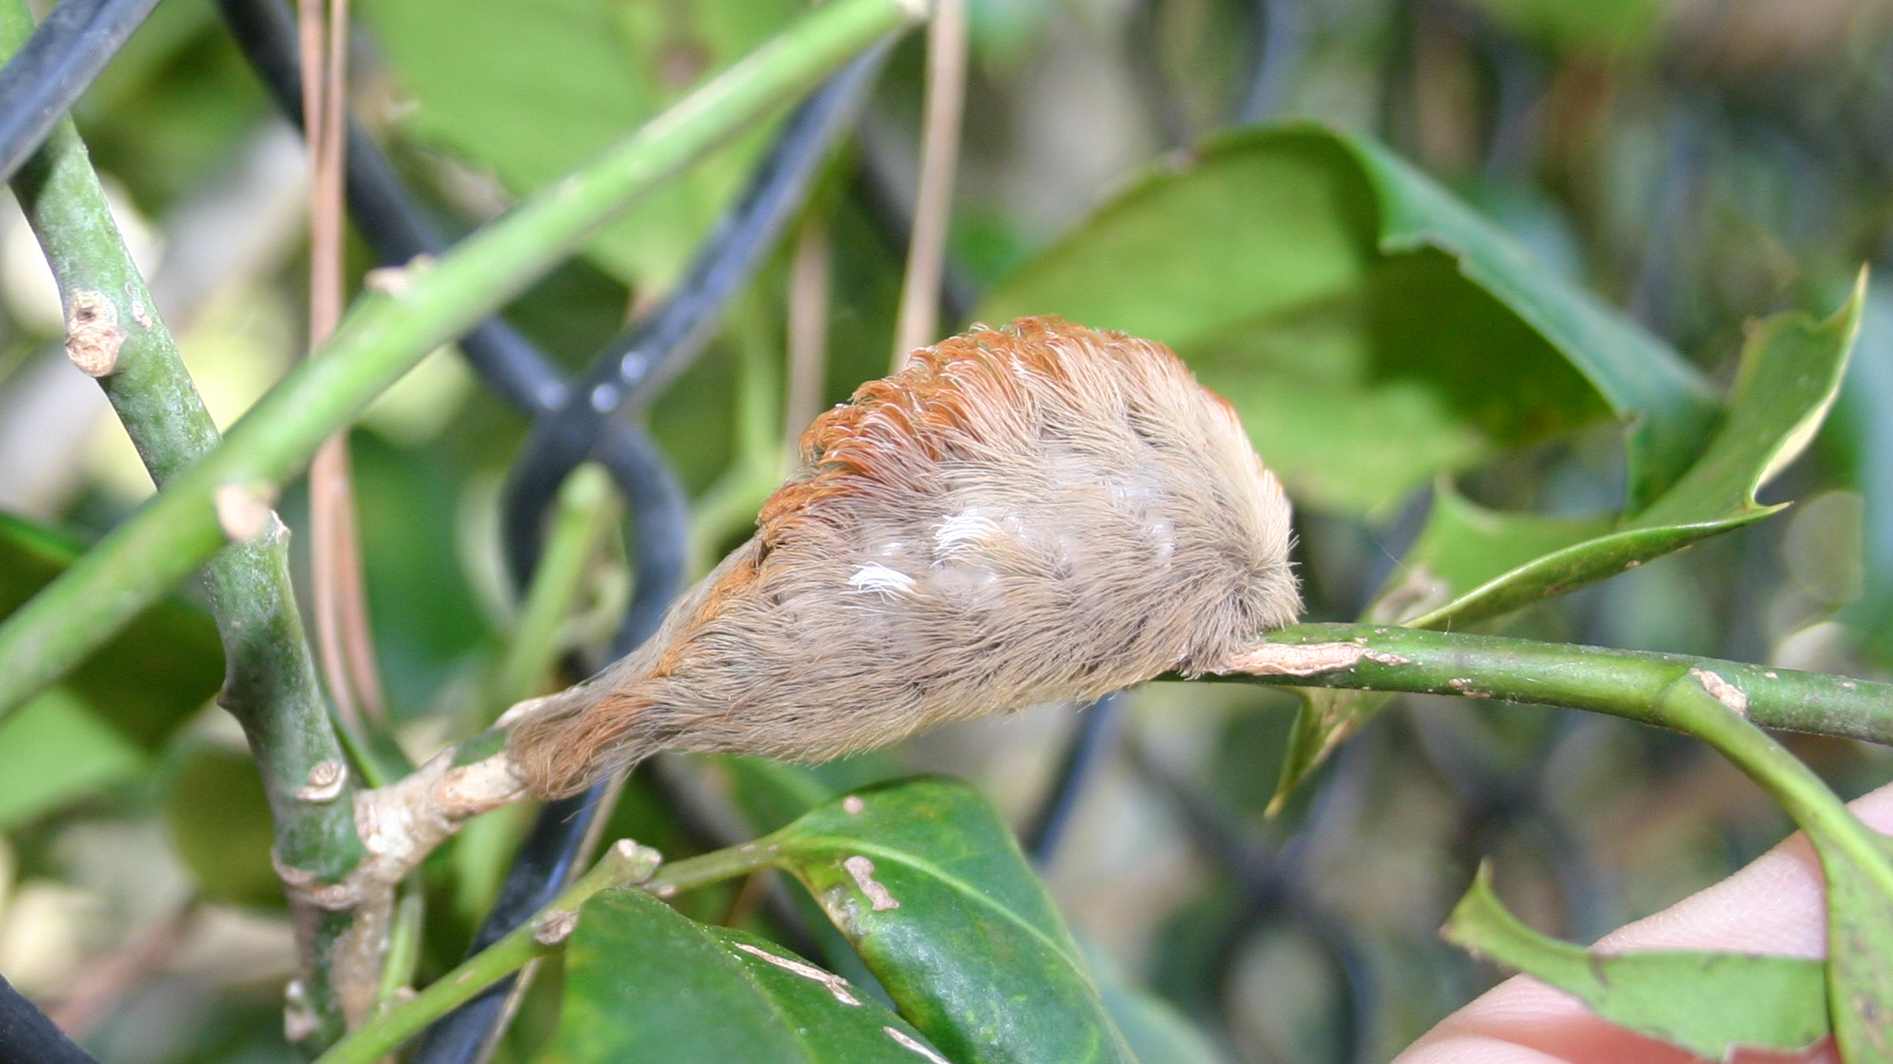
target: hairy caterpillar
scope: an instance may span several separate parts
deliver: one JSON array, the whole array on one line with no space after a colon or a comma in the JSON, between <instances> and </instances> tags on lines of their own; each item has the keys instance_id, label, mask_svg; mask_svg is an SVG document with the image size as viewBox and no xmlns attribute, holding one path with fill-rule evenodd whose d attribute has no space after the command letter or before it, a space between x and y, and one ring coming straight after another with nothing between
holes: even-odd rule
<instances>
[{"instance_id":1,"label":"hairy caterpillar","mask_svg":"<svg viewBox=\"0 0 1893 1064\"><path fill-rule=\"evenodd\" d=\"M1290 506L1277 479L1261 464L1230 405L1200 386L1171 351L1156 343L1047 318L1027 318L998 329L981 327L913 353L898 374L865 385L814 422L801 440L801 466L762 508L756 534L678 602L653 640L585 683L540 701L512 730L509 753L533 790L543 796L568 795L659 750L742 753L809 761L847 755L952 720L1062 700L1090 699L1172 670L1213 671L1267 630L1293 621L1301 606L1290 562Z\"/></svg>"}]
</instances>

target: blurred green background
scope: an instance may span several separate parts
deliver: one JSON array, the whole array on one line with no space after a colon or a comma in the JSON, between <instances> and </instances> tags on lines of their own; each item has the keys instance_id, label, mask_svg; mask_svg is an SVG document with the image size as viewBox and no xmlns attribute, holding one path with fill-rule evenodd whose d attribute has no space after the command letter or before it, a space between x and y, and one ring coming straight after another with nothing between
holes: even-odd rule
<instances>
[{"instance_id":1,"label":"blurred green background","mask_svg":"<svg viewBox=\"0 0 1893 1064\"><path fill-rule=\"evenodd\" d=\"M1315 162L1280 152L1220 191L1216 167L1249 164L1235 125L1304 118L1378 139L1529 249L1517 267L1593 292L1727 386L1747 321L1785 307L1830 312L1865 261L1878 269L1847 387L1813 448L1764 497L1799 501L1782 515L1527 612L1509 627L1523 634L1880 677L1893 653L1893 6L1874 0L1436 0L972 0L972 65L949 248L949 312L1035 310L1064 284L1105 314L1190 312L1225 331L1183 352L1243 410L1270 461L1289 465L1311 619L1351 620L1390 579L1423 523L1436 472L1482 505L1565 516L1616 510L1627 495L1623 440L1567 365L1432 262L1376 271L1367 283L1429 328L1363 311L1260 321L1275 294L1353 267L1356 192L1314 184ZM1078 932L1241 1060L1383 1059L1496 977L1433 936L1482 854L1494 856L1505 896L1540 929L1585 940L1725 875L1786 834L1786 818L1733 770L1694 743L1614 720L1418 697L1376 721L1277 821L1264 820L1295 704L1287 694L1226 686L1156 685L1135 693L1046 877ZM0 728L0 969L113 1061L281 1059L280 990L294 953L267 862L267 816L233 724L206 705L219 679L214 634L185 594L115 643L112 668L89 667ZM439 215L463 231L566 170L783 24L803 0L541 0L512 4L360 0L351 82L357 111ZM204 0L166 0L89 93L76 116L212 412L226 425L299 356L306 288L303 156ZM828 166L800 226L731 311L704 356L655 403L649 423L699 506L698 565L737 542L783 466L789 257L802 232L826 235L832 273L822 405L886 370L913 191L923 52L917 36L897 51L855 136ZM498 489L526 426L444 351L378 402L352 437L374 633L404 744L425 755L479 697L515 608L498 557ZM149 482L95 390L59 357L57 300L31 237L9 198L0 202L0 512L0 613L149 494ZM768 141L760 129L615 222L508 314L573 369L673 283ZM853 780L903 767L964 774L1023 824L1048 786L1074 715L1057 707L950 729L835 774ZM461 878L432 908L425 976L456 958L504 866L506 829L442 857ZM1886 751L1798 738L1793 747L1848 797L1887 777ZM678 857L694 846L658 792L635 782L615 826ZM100 1001L100 963L143 947L141 977ZM623 600L622 576L604 556L593 582L603 609ZM1137 212L1166 174L1189 178L1175 205ZM713 892L692 902L710 919L739 902ZM306 529L306 501L292 492L283 518ZM530 1003L515 1046L535 1037ZM721 768L684 765L714 785Z\"/></svg>"}]
</instances>

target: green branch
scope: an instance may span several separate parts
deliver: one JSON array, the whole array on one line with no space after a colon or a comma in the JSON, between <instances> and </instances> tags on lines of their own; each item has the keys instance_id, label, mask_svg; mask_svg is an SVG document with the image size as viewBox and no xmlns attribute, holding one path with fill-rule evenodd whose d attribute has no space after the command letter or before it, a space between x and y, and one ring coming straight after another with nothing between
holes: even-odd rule
<instances>
[{"instance_id":1,"label":"green branch","mask_svg":"<svg viewBox=\"0 0 1893 1064\"><path fill-rule=\"evenodd\" d=\"M682 891L749 874L773 862L778 849L764 839L660 866L656 852L624 840L615 844L589 872L517 929L448 972L418 994L346 1037L315 1064L370 1064L385 1057L437 1019L539 957L564 947L586 900L603 890L637 886L663 899Z\"/></svg>"},{"instance_id":2,"label":"green branch","mask_svg":"<svg viewBox=\"0 0 1893 1064\"><path fill-rule=\"evenodd\" d=\"M1676 727L1660 705L1669 686L1695 668L1717 674L1741 695L1748 721L1761 727L1850 738L1893 746L1893 685L1715 659L1589 647L1512 638L1361 624L1303 624L1279 630L1226 670L1228 680L1305 687L1324 687L1461 696L1585 709L1661 726Z\"/></svg>"},{"instance_id":3,"label":"green branch","mask_svg":"<svg viewBox=\"0 0 1893 1064\"><path fill-rule=\"evenodd\" d=\"M872 42L924 16L926 6L916 0L831 0L696 91L586 167L543 190L506 216L468 238L428 269L413 268L403 291L364 297L320 352L297 367L232 428L224 444L191 466L63 575L0 626L0 713L8 712L76 665L147 605L225 544L213 503L220 488L265 489L279 485L303 466L319 444L423 358L516 294L627 203L759 118L781 107Z\"/></svg>"},{"instance_id":4,"label":"green branch","mask_svg":"<svg viewBox=\"0 0 1893 1064\"><path fill-rule=\"evenodd\" d=\"M219 551L204 568L203 577L224 648L227 675L219 700L242 724L261 772L273 819L277 862L297 880L324 884L341 878L362 853L352 817L353 786L321 692L294 598L286 550L287 532L262 501L256 502L257 537ZM219 435L121 238L83 143L69 118L58 123L45 145L20 169L12 184L57 281L68 324L68 354L98 381L155 482L162 488L219 444ZM303 979L317 1038L339 1036L343 1019L331 970L337 944L351 928L352 914L303 906L313 932L303 959ZM0 0L0 60L15 53L33 31L32 17L21 0Z\"/></svg>"},{"instance_id":5,"label":"green branch","mask_svg":"<svg viewBox=\"0 0 1893 1064\"><path fill-rule=\"evenodd\" d=\"M375 1064L434 1021L534 959L562 948L574 929L581 909L588 899L603 890L637 885L650 879L660 860L656 852L623 839L614 845L598 863L531 919L438 979L421 992L348 1035L319 1058L316 1064Z\"/></svg>"},{"instance_id":6,"label":"green branch","mask_svg":"<svg viewBox=\"0 0 1893 1064\"><path fill-rule=\"evenodd\" d=\"M546 543L495 678L490 700L499 711L534 694L544 682L559 655L559 636L580 590L586 565L604 530L614 494L609 474L597 464L585 463L573 471L561 485L547 532ZM492 713L480 720L482 726L492 723Z\"/></svg>"}]
</instances>

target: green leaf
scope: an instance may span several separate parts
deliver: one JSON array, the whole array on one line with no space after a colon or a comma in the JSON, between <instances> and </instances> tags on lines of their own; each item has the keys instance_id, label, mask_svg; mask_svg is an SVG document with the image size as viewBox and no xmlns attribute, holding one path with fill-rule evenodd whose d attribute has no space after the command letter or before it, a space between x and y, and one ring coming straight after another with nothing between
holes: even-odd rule
<instances>
[{"instance_id":1,"label":"green leaf","mask_svg":"<svg viewBox=\"0 0 1893 1064\"><path fill-rule=\"evenodd\" d=\"M73 729L106 729L133 749L154 750L215 693L222 682L222 653L215 626L206 612L177 598L166 598L154 605L62 682L59 689L67 694L53 713L66 720L56 728L69 740L80 734ZM84 547L55 529L0 513L0 618L12 612L76 560ZM81 725L70 717L74 711L92 715L94 725Z\"/></svg>"},{"instance_id":2,"label":"green leaf","mask_svg":"<svg viewBox=\"0 0 1893 1064\"><path fill-rule=\"evenodd\" d=\"M1406 163L1361 139L1307 125L1245 131L1214 142L1185 164L1147 176L999 287L977 313L987 321L1048 312L1157 339L1177 349L1204 383L1234 402L1260 452L1302 502L1357 512L1381 511L1437 473L1471 467L1496 455L1609 416L1625 426L1633 505L1650 501L1681 474L1715 411L1712 395L1692 371L1661 343L1534 262L1522 248Z\"/></svg>"},{"instance_id":3,"label":"green leaf","mask_svg":"<svg viewBox=\"0 0 1893 1064\"><path fill-rule=\"evenodd\" d=\"M0 724L0 819L0 830L5 830L136 773L149 765L146 753L93 714L85 703L63 685L38 696Z\"/></svg>"},{"instance_id":4,"label":"green leaf","mask_svg":"<svg viewBox=\"0 0 1893 1064\"><path fill-rule=\"evenodd\" d=\"M1597 0L1576 4L1563 0L1475 0L1476 4L1507 29L1552 48L1571 51L1637 52L1656 42L1666 8L1655 0Z\"/></svg>"},{"instance_id":5,"label":"green leaf","mask_svg":"<svg viewBox=\"0 0 1893 1064\"><path fill-rule=\"evenodd\" d=\"M856 949L899 1008L949 1058L961 1064L1006 1061L1129 1061L1135 1058L1107 1013L1062 919L1006 827L976 791L955 781L923 778L856 792L806 815L765 841L778 850L777 863L799 879Z\"/></svg>"},{"instance_id":6,"label":"green leaf","mask_svg":"<svg viewBox=\"0 0 1893 1064\"><path fill-rule=\"evenodd\" d=\"M200 744L185 750L162 798L164 818L175 850L207 899L242 905L276 908L283 905L282 886L270 860L275 840L266 794L254 761L244 751Z\"/></svg>"},{"instance_id":7,"label":"green leaf","mask_svg":"<svg viewBox=\"0 0 1893 1064\"><path fill-rule=\"evenodd\" d=\"M1798 313L1775 315L1750 330L1723 420L1703 451L1678 481L1643 511L1622 519L1564 519L1490 511L1470 503L1442 484L1429 520L1397 577L1368 610L1369 619L1432 629L1464 627L1614 575L1712 536L1755 523L1787 505L1758 503L1759 489L1806 448L1836 399L1858 331L1865 293L1865 273L1847 303L1822 322ZM1307 691L1272 808L1390 699L1370 692L1324 689Z\"/></svg>"},{"instance_id":8,"label":"green leaf","mask_svg":"<svg viewBox=\"0 0 1893 1064\"><path fill-rule=\"evenodd\" d=\"M815 765L792 764L765 758L722 756L712 758L728 782L732 798L756 834L763 834L781 828L813 809L849 791L885 782L905 774L897 760L885 751L876 751Z\"/></svg>"},{"instance_id":9,"label":"green leaf","mask_svg":"<svg viewBox=\"0 0 1893 1064\"><path fill-rule=\"evenodd\" d=\"M490 646L494 636L475 598L457 552L450 548L444 531L455 528L464 499L462 458L435 446L397 448L375 432L359 431L349 434L353 483L361 519L364 575L372 604L371 628L390 705L399 714L435 704L442 679L472 655ZM292 502L306 508L306 494L300 492ZM284 515L293 527L305 527L291 514Z\"/></svg>"},{"instance_id":10,"label":"green leaf","mask_svg":"<svg viewBox=\"0 0 1893 1064\"><path fill-rule=\"evenodd\" d=\"M1558 517L1492 510L1464 498L1449 479L1442 477L1436 484L1427 523L1399 566L1399 571L1367 610L1367 619L1421 625L1432 615L1463 621L1472 619L1470 606L1491 604L1501 589L1515 597L1527 582L1503 577L1577 545L1592 542L1614 531L1617 521L1611 517ZM1532 580L1530 599L1540 598L1547 583ZM1483 589L1487 594L1475 599L1472 593Z\"/></svg>"},{"instance_id":11,"label":"green leaf","mask_svg":"<svg viewBox=\"0 0 1893 1064\"><path fill-rule=\"evenodd\" d=\"M913 1027L855 988L774 943L748 933L691 921L640 889L602 892L585 905L566 957L565 994L556 1035L540 1060L583 1062L620 1060L874 1062L905 1064L942 1059Z\"/></svg>"},{"instance_id":12,"label":"green leaf","mask_svg":"<svg viewBox=\"0 0 1893 1064\"><path fill-rule=\"evenodd\" d=\"M1721 1061L1740 1048L1791 1051L1805 1049L1827 1034L1827 997L1821 960L1792 957L1694 951L1593 952L1536 933L1507 911L1492 891L1490 867L1482 863L1471 889L1454 909L1441 933L1447 940L1508 967L1515 968L1576 997L1600 1017L1618 1026L1677 1045L1699 1056Z\"/></svg>"},{"instance_id":13,"label":"green leaf","mask_svg":"<svg viewBox=\"0 0 1893 1064\"><path fill-rule=\"evenodd\" d=\"M414 135L490 171L514 194L523 195L556 181L660 111L697 82L754 48L808 6L800 0L746 0L742 3L615 3L610 0L541 0L526 4L466 4L448 0L407 0L369 6L364 13L394 68L398 83L415 99L409 127ZM636 288L666 288L736 192L768 136L756 129L685 177L649 195L599 232L586 248L593 260Z\"/></svg>"}]
</instances>

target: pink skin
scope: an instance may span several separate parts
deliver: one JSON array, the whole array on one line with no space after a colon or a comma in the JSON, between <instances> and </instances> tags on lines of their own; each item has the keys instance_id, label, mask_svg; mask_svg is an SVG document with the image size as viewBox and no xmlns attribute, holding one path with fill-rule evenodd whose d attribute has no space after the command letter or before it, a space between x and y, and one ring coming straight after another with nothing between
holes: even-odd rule
<instances>
[{"instance_id":1,"label":"pink skin","mask_svg":"<svg viewBox=\"0 0 1893 1064\"><path fill-rule=\"evenodd\" d=\"M1727 879L1663 911L1610 933L1597 944L1609 949L1717 949L1815 957L1825 954L1822 876L1809 844L1798 833ZM1573 999L1534 980L1514 976L1442 1021L1397 1058L1400 1064L1539 1064L1546 1062L1683 1062L1697 1059L1661 1043L1617 1029L1595 1018ZM1893 834L1893 787L1892 783L1857 800L1849 807L1876 831ZM1743 1053L1734 1059L1744 1062L1838 1061L1829 1043L1802 1054Z\"/></svg>"}]
</instances>

